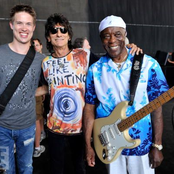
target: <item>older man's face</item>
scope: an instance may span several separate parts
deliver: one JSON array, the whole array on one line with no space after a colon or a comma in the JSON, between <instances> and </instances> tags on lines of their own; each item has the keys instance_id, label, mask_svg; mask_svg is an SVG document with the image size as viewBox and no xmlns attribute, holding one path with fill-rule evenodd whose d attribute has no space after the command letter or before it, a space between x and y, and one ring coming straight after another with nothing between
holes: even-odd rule
<instances>
[{"instance_id":1,"label":"older man's face","mask_svg":"<svg viewBox=\"0 0 174 174\"><path fill-rule=\"evenodd\" d=\"M122 28L118 27L109 27L107 28L101 32L100 36L103 44L104 48L107 52L111 58L116 58L120 56L122 52L125 47L125 42L126 30Z\"/></svg>"}]
</instances>

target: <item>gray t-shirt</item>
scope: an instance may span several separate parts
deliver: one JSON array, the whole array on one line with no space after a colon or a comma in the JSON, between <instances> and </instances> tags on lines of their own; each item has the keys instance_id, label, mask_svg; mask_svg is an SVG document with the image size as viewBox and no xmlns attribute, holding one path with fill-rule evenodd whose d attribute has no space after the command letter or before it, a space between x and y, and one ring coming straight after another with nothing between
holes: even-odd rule
<instances>
[{"instance_id":1,"label":"gray t-shirt","mask_svg":"<svg viewBox=\"0 0 174 174\"><path fill-rule=\"evenodd\" d=\"M35 57L29 69L13 95L11 99L7 105L4 112L3 113L0 117L0 126L10 129L16 129L14 130L27 128L35 123L36 118L35 105L35 91L38 86L41 70L41 63L44 57L45 56L39 53L36 53ZM4 45L0 46L0 94L3 92L7 85L8 84L18 68L25 56L12 51L7 44Z\"/></svg>"}]
</instances>

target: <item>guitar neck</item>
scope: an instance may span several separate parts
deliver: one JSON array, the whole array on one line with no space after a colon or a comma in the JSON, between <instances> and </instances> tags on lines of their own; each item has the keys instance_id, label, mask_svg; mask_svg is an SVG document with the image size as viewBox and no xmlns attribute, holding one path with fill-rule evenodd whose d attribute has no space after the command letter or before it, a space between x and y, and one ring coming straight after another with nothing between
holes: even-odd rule
<instances>
[{"instance_id":1,"label":"guitar neck","mask_svg":"<svg viewBox=\"0 0 174 174\"><path fill-rule=\"evenodd\" d=\"M158 108L170 100L174 97L174 87L173 87L171 88L167 91L149 103L145 106L129 117L124 120L121 121L118 125L118 130L119 128L120 132L122 132L130 127L135 123L139 121L139 120L143 118L147 115L152 112L156 109Z\"/></svg>"}]
</instances>

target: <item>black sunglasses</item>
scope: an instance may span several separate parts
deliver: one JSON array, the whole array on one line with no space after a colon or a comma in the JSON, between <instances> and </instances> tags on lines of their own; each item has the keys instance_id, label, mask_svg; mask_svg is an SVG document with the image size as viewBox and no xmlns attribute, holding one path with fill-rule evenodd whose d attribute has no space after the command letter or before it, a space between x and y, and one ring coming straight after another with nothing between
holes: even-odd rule
<instances>
[{"instance_id":1,"label":"black sunglasses","mask_svg":"<svg viewBox=\"0 0 174 174\"><path fill-rule=\"evenodd\" d=\"M67 32L68 30L66 28L62 27L58 27L54 28L50 28L50 32L53 34L56 34L58 32L58 28L62 34L68 33Z\"/></svg>"}]
</instances>

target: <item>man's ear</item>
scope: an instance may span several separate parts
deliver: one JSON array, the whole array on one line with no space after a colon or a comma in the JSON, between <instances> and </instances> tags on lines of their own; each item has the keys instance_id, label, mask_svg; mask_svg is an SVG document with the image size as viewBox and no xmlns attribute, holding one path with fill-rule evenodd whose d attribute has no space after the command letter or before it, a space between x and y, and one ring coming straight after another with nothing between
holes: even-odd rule
<instances>
[{"instance_id":1,"label":"man's ear","mask_svg":"<svg viewBox=\"0 0 174 174\"><path fill-rule=\"evenodd\" d=\"M127 31L125 31L125 38L127 35Z\"/></svg>"},{"instance_id":2,"label":"man's ear","mask_svg":"<svg viewBox=\"0 0 174 174\"><path fill-rule=\"evenodd\" d=\"M9 23L11 29L13 30L13 25L11 21Z\"/></svg>"},{"instance_id":3,"label":"man's ear","mask_svg":"<svg viewBox=\"0 0 174 174\"><path fill-rule=\"evenodd\" d=\"M50 41L50 37L48 35L47 39L49 43Z\"/></svg>"},{"instance_id":4,"label":"man's ear","mask_svg":"<svg viewBox=\"0 0 174 174\"><path fill-rule=\"evenodd\" d=\"M33 32L35 31L36 25L34 25Z\"/></svg>"}]
</instances>

